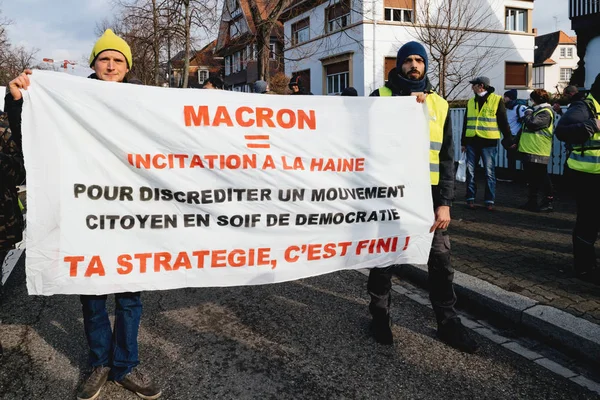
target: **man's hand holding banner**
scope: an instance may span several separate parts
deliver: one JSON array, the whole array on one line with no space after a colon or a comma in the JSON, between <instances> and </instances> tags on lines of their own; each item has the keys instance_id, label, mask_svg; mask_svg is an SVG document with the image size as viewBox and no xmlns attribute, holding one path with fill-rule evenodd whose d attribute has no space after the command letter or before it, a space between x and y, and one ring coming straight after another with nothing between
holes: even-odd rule
<instances>
[{"instance_id":1,"label":"man's hand holding banner","mask_svg":"<svg viewBox=\"0 0 600 400\"><path fill-rule=\"evenodd\" d=\"M426 263L431 244L433 215L429 174L429 136L424 106L416 103L414 97L372 98L304 96L270 96L220 91L160 88L109 83L36 70L24 99L23 124L28 203L26 242L27 281L30 294L94 294L189 287L265 284L297 279L344 269L371 268L403 263Z\"/></svg>"}]
</instances>

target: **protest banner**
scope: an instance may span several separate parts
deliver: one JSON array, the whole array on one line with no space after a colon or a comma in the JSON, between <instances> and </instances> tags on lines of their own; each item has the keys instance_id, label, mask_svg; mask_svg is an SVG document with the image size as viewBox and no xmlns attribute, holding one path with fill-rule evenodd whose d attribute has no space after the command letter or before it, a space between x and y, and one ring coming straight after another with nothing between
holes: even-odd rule
<instances>
[{"instance_id":1,"label":"protest banner","mask_svg":"<svg viewBox=\"0 0 600 400\"><path fill-rule=\"evenodd\" d=\"M261 95L210 90L160 88L105 82L43 71L34 71L30 88L24 93L23 130L27 183L26 269L29 294L94 294L189 287L248 285L282 282L347 269L378 267L400 263L426 263L430 249L433 215L429 175L429 139L426 106L417 103L414 97L372 98Z\"/></svg>"}]
</instances>

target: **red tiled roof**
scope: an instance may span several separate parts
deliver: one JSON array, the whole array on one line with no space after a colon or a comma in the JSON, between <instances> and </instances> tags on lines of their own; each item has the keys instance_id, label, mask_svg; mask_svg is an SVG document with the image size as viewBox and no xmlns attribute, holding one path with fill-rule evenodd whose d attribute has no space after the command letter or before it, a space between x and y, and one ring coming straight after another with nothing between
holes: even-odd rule
<instances>
[{"instance_id":1,"label":"red tiled roof","mask_svg":"<svg viewBox=\"0 0 600 400\"><path fill-rule=\"evenodd\" d=\"M576 35L575 37L571 37L566 34L565 32L561 31L559 31L559 44L576 44Z\"/></svg>"},{"instance_id":2,"label":"red tiled roof","mask_svg":"<svg viewBox=\"0 0 600 400\"><path fill-rule=\"evenodd\" d=\"M567 44L575 45L577 41L575 41L565 33L561 31L557 31L551 33L535 37L534 64L534 66L549 64L554 64L555 62L550 58L559 44Z\"/></svg>"}]
</instances>

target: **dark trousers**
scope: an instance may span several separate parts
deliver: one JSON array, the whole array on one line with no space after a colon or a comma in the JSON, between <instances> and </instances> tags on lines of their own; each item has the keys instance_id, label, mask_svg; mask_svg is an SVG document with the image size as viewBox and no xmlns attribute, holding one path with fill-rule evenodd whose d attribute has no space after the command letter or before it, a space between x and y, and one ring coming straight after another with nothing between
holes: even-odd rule
<instances>
[{"instance_id":1,"label":"dark trousers","mask_svg":"<svg viewBox=\"0 0 600 400\"><path fill-rule=\"evenodd\" d=\"M428 278L430 289L430 298L438 325L446 323L450 318L459 318L454 308L456 297L453 286L454 271L450 260L451 250L449 236L447 230L435 230L432 245L428 261ZM371 298L369 308L373 318L388 317L391 300L391 287L392 267L374 268L370 270L367 288Z\"/></svg>"},{"instance_id":2,"label":"dark trousers","mask_svg":"<svg viewBox=\"0 0 600 400\"><path fill-rule=\"evenodd\" d=\"M524 169L528 186L528 201L537 203L537 195L540 189L541 189L543 195L547 198L552 198L554 194L554 189L547 170L547 164L534 163L530 162L524 162Z\"/></svg>"},{"instance_id":3,"label":"dark trousers","mask_svg":"<svg viewBox=\"0 0 600 400\"><path fill-rule=\"evenodd\" d=\"M573 242L574 266L575 272L579 274L592 272L597 266L596 256L594 247L600 227L600 213L598 209L598 200L596 192L600 186L600 175L596 174L590 174L572 170L573 182L573 186L575 193L577 212L576 224L573 233Z\"/></svg>"},{"instance_id":4,"label":"dark trousers","mask_svg":"<svg viewBox=\"0 0 600 400\"><path fill-rule=\"evenodd\" d=\"M0 250L0 312L3 308L3 285L1 281L2 278L4 273L3 268L3 266L4 260L8 252L9 251L4 250Z\"/></svg>"},{"instance_id":5,"label":"dark trousers","mask_svg":"<svg viewBox=\"0 0 600 400\"><path fill-rule=\"evenodd\" d=\"M92 367L103 366L111 367L111 379L119 381L135 367L139 364L138 353L138 333L142 311L141 294L137 293L121 293L115 294L115 319L114 328L112 330L106 306L107 295L98 296L86 295L80 296L83 312L85 332L90 351L90 363Z\"/></svg>"},{"instance_id":6,"label":"dark trousers","mask_svg":"<svg viewBox=\"0 0 600 400\"><path fill-rule=\"evenodd\" d=\"M516 162L518 158L518 153L516 149L507 149L506 152L507 157L507 161L508 179L513 180L517 179L516 178L516 174L517 169L516 166Z\"/></svg>"}]
</instances>

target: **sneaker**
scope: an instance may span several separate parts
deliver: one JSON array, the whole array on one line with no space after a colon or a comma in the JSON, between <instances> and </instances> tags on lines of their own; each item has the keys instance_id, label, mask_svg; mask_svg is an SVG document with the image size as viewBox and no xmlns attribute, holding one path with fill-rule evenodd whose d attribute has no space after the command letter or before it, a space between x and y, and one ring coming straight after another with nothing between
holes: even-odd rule
<instances>
[{"instance_id":1,"label":"sneaker","mask_svg":"<svg viewBox=\"0 0 600 400\"><path fill-rule=\"evenodd\" d=\"M124 376L122 380L114 382L119 386L123 387L133 392L141 398L143 399L150 400L158 399L162 393L156 384L146 375L145 375L136 368L134 368L130 373Z\"/></svg>"},{"instance_id":2,"label":"sneaker","mask_svg":"<svg viewBox=\"0 0 600 400\"><path fill-rule=\"evenodd\" d=\"M389 315L385 317L381 317L373 318L371 326L371 330L374 337L377 343L384 345L393 345L393 335L391 329L391 322Z\"/></svg>"},{"instance_id":3,"label":"sneaker","mask_svg":"<svg viewBox=\"0 0 600 400\"><path fill-rule=\"evenodd\" d=\"M542 212L553 212L553 200L548 198L542 203L543 204L539 207L539 211Z\"/></svg>"},{"instance_id":4,"label":"sneaker","mask_svg":"<svg viewBox=\"0 0 600 400\"><path fill-rule=\"evenodd\" d=\"M494 209L494 204L492 203L486 203L486 210L489 211L493 211Z\"/></svg>"},{"instance_id":5,"label":"sneaker","mask_svg":"<svg viewBox=\"0 0 600 400\"><path fill-rule=\"evenodd\" d=\"M534 212L539 212L539 207L535 202L529 201L519 206L518 208L524 210Z\"/></svg>"},{"instance_id":6,"label":"sneaker","mask_svg":"<svg viewBox=\"0 0 600 400\"><path fill-rule=\"evenodd\" d=\"M479 347L477 343L470 335L467 329L462 324L459 318L453 318L446 323L438 326L437 335L440 340L450 346L466 353L473 353L477 351Z\"/></svg>"},{"instance_id":7,"label":"sneaker","mask_svg":"<svg viewBox=\"0 0 600 400\"><path fill-rule=\"evenodd\" d=\"M92 400L96 399L99 395L103 386L106 382L108 378L110 370L110 367L103 366L95 367L87 378L81 385L78 390L77 395L77 400Z\"/></svg>"},{"instance_id":8,"label":"sneaker","mask_svg":"<svg viewBox=\"0 0 600 400\"><path fill-rule=\"evenodd\" d=\"M467 200L466 205L467 203L467 208L471 210L475 210L476 208L476 207L473 200Z\"/></svg>"}]
</instances>

